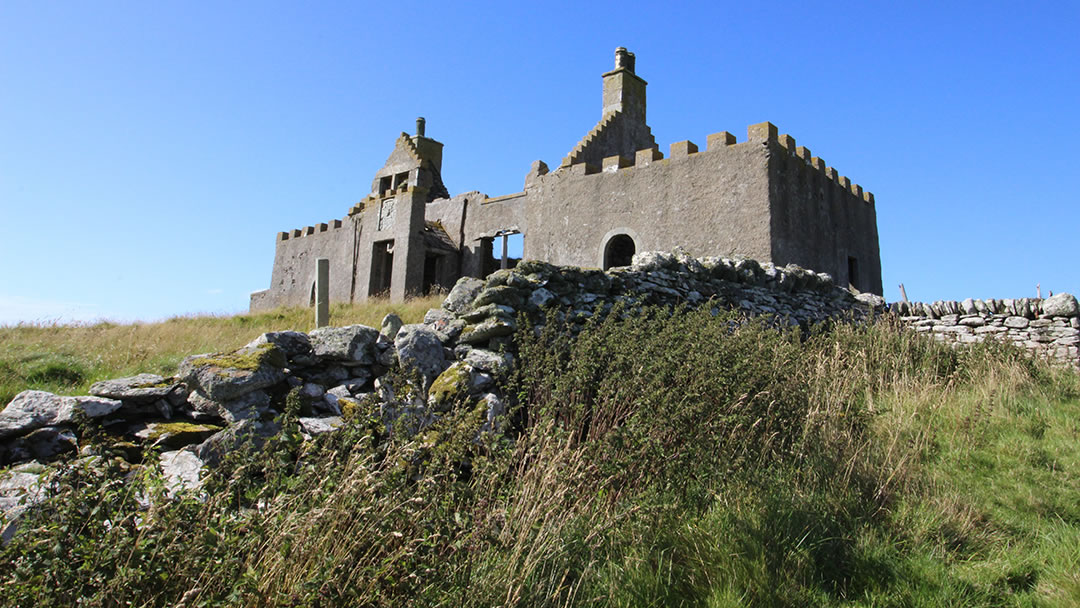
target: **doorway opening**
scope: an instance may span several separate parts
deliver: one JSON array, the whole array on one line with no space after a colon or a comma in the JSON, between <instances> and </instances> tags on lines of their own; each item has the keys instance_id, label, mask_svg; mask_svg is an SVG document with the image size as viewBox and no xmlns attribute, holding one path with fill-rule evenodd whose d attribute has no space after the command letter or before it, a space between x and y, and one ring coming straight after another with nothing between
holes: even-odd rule
<instances>
[{"instance_id":1,"label":"doorway opening","mask_svg":"<svg viewBox=\"0 0 1080 608\"><path fill-rule=\"evenodd\" d=\"M393 264L393 240L374 242L371 260L371 273L369 287L369 294L374 297L390 295Z\"/></svg>"},{"instance_id":2,"label":"doorway opening","mask_svg":"<svg viewBox=\"0 0 1080 608\"><path fill-rule=\"evenodd\" d=\"M603 269L606 270L615 267L629 266L636 251L636 246L632 238L625 234L619 234L612 237L608 242L605 248Z\"/></svg>"}]
</instances>

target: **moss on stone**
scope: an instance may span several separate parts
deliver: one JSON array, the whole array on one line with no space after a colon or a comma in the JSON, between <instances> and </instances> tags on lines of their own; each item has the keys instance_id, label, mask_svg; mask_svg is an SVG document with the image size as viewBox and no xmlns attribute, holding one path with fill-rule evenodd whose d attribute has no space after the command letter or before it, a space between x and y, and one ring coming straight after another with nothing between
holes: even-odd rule
<instances>
[{"instance_id":1,"label":"moss on stone","mask_svg":"<svg viewBox=\"0 0 1080 608\"><path fill-rule=\"evenodd\" d=\"M467 396L471 382L471 374L469 369L465 364L455 363L437 377L429 389L429 397L436 407L448 405Z\"/></svg>"},{"instance_id":2,"label":"moss on stone","mask_svg":"<svg viewBox=\"0 0 1080 608\"><path fill-rule=\"evenodd\" d=\"M264 343L249 349L243 349L226 354L221 353L197 358L194 362L200 366L211 366L226 369L235 369L249 371L256 371L265 364L281 368L285 367L287 363L283 350L271 343Z\"/></svg>"},{"instance_id":3,"label":"moss on stone","mask_svg":"<svg viewBox=\"0 0 1080 608\"><path fill-rule=\"evenodd\" d=\"M166 379L162 381L155 383L145 383L131 386L131 388L136 389L169 388L176 385L177 383L171 379Z\"/></svg>"},{"instance_id":4,"label":"moss on stone","mask_svg":"<svg viewBox=\"0 0 1080 608\"><path fill-rule=\"evenodd\" d=\"M192 433L196 434L203 433L214 433L223 429L219 425L201 424L186 422L171 422L169 423L159 423L154 425L153 431L149 434L148 438L151 442L155 442L164 437Z\"/></svg>"},{"instance_id":5,"label":"moss on stone","mask_svg":"<svg viewBox=\"0 0 1080 608\"><path fill-rule=\"evenodd\" d=\"M355 419L360 411L360 403L358 400L351 398L344 397L338 399L338 405L341 411L341 415L343 419L348 420Z\"/></svg>"}]
</instances>

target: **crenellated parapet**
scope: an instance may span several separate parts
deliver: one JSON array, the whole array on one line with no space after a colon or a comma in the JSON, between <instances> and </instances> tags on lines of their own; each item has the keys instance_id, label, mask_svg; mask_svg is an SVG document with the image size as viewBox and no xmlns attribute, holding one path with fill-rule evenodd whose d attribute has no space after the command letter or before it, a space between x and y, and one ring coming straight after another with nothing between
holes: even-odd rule
<instances>
[{"instance_id":1,"label":"crenellated parapet","mask_svg":"<svg viewBox=\"0 0 1080 608\"><path fill-rule=\"evenodd\" d=\"M694 142L687 140L671 143L669 150L669 156L666 160L662 153L654 147L639 150L632 156L623 154L604 157L600 163L585 161L585 153L618 118L613 114L604 118L574 149L563 161L561 169L573 175L590 175L644 167L658 162L673 163L701 154L715 153L732 146L754 144L770 146L785 153L798 160L856 198L870 205L874 205L874 195L847 177L840 175L836 169L827 165L820 157L813 156L808 148L797 145L794 137L788 134L780 134L776 126L768 122L749 125L747 129L747 140L739 142L734 134L724 131L706 136L706 150L701 151Z\"/></svg>"},{"instance_id":2,"label":"crenellated parapet","mask_svg":"<svg viewBox=\"0 0 1080 608\"><path fill-rule=\"evenodd\" d=\"M294 229L290 231L279 232L277 241L286 241L328 232L338 230L344 227L342 220L332 220L325 223L320 223L300 229Z\"/></svg>"}]
</instances>

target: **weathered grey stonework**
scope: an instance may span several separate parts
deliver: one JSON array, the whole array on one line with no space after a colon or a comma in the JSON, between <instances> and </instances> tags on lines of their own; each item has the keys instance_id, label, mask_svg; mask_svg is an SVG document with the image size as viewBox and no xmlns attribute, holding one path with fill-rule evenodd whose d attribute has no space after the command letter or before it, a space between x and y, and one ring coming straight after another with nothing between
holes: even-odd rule
<instances>
[{"instance_id":1,"label":"weathered grey stonework","mask_svg":"<svg viewBox=\"0 0 1080 608\"><path fill-rule=\"evenodd\" d=\"M474 191L450 197L441 175L443 144L425 136L421 118L416 135L401 134L383 168L375 174L371 193L340 219L278 234L270 288L251 295L251 309L315 305L315 258L330 259L330 299L335 302L354 302L385 294L396 300L438 288L447 289L461 276L482 278L517 261L502 259L503 238L511 234L523 234L523 258L567 266L607 268L628 265L634 252L681 249L693 256L743 256L782 266L789 263L831 274L841 285L880 295L882 286L874 197L767 122L749 126L745 142L726 131L708 136L704 150L688 140L671 145L668 159L659 150L646 120L646 82L636 74L634 54L619 48L613 70L604 74L601 119L552 172L542 160L533 163L521 192L494 197Z\"/></svg>"},{"instance_id":2,"label":"weathered grey stonework","mask_svg":"<svg viewBox=\"0 0 1080 608\"><path fill-rule=\"evenodd\" d=\"M890 311L898 315L903 323L915 331L928 335L941 342L958 345L994 340L1010 343L1027 350L1034 356L1080 369L1080 308L1074 296L1062 293L1043 300L1034 298L949 301L938 301L930 304L900 302L890 305Z\"/></svg>"}]
</instances>

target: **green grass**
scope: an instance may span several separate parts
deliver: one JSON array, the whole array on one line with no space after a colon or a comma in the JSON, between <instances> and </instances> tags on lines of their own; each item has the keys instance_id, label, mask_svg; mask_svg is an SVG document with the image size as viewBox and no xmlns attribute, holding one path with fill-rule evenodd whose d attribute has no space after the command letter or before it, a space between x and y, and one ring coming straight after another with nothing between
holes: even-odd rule
<instances>
[{"instance_id":1,"label":"green grass","mask_svg":"<svg viewBox=\"0 0 1080 608\"><path fill-rule=\"evenodd\" d=\"M155 472L113 460L104 474L74 467L62 474L58 498L0 556L0 605L271 606L1080 606L1080 376L1047 367L1010 348L951 349L883 322L861 329L843 326L807 337L700 313L653 313L624 322L591 323L574 341L553 321L538 336L526 328L518 333L519 363L509 388L514 400L511 439L475 438L481 412L465 403L420 437L387 436L379 422L357 414L337 433L304 444L287 415L283 435L256 453L237 453L210 480L203 495L139 511L135 497L163 492Z\"/></svg>"},{"instance_id":2,"label":"green grass","mask_svg":"<svg viewBox=\"0 0 1080 608\"><path fill-rule=\"evenodd\" d=\"M0 404L6 404L20 391L28 389L44 390L61 394L85 394L92 382L146 372L170 376L184 357L194 354L231 351L247 343L262 332L290 330L309 331L314 325L312 308L286 308L260 313L232 316L200 316L178 317L155 323L118 324L105 322L79 325L21 325L0 327ZM427 309L441 306L442 297L412 299L403 304L391 304L384 299L360 305L334 305L331 310L331 323L335 325L362 324L378 328L384 316L390 312L398 313L405 323L420 322Z\"/></svg>"}]
</instances>

